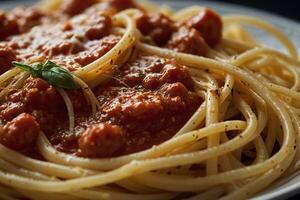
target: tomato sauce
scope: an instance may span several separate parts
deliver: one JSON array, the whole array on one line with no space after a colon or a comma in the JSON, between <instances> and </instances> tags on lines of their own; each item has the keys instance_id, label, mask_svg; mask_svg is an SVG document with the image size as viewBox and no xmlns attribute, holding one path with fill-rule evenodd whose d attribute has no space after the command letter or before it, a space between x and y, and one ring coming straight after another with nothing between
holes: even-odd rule
<instances>
[{"instance_id":1,"label":"tomato sauce","mask_svg":"<svg viewBox=\"0 0 300 200\"><path fill-rule=\"evenodd\" d=\"M82 157L98 158L119 156L141 151L168 140L186 123L203 101L195 92L192 79L185 66L177 63L173 60L164 59L157 56L138 53L132 56L127 62L113 71L109 81L96 87L93 91L101 106L94 117L81 90L66 90L74 108L75 114L75 128L74 132L69 132L69 124L68 113L63 100L55 88L40 78L28 78L20 89L10 89L4 101L0 105L0 142L5 145L20 152L33 156L39 157L32 154L39 131L43 131L57 150ZM195 16L180 23L172 21L169 17L162 14L149 14L137 4L130 0L110 0L102 4L91 0L79 8L73 5L79 5L76 0L69 0L64 3L57 13L49 13L33 8L26 8L32 11L14 18L17 14L0 13L0 25L6 32L0 34L0 74L11 68L11 61L26 62L31 59L43 61L49 59L54 62L73 71L90 63L101 57L115 46L119 41L121 37L112 33L112 15L117 12L129 8L141 8L141 15L136 18L137 27L144 36L149 38L145 42L177 51L201 56L205 56L207 48L217 45L221 39L222 24L219 16L211 10L205 10Z\"/></svg>"},{"instance_id":2,"label":"tomato sauce","mask_svg":"<svg viewBox=\"0 0 300 200\"><path fill-rule=\"evenodd\" d=\"M202 101L200 97L193 91L193 87L191 79L185 68L177 64L173 61L167 61L157 57L142 55L133 61L130 61L123 66L113 75L114 79L109 82L94 89L95 94L99 100L102 107L97 113L95 118L91 115L90 110L87 106L83 106L76 114L76 130L77 134L65 134L68 127L68 120L64 125L60 124L55 132L50 134L50 138L52 142L59 150L85 157L107 157L127 154L146 149L154 145L157 145L173 136L184 124L190 118ZM102 138L96 135L107 134L106 128L112 133L112 137ZM149 84L149 77L154 77L157 83L153 84ZM82 103L85 100L81 98ZM114 145L108 145L112 143L116 144Z\"/></svg>"}]
</instances>

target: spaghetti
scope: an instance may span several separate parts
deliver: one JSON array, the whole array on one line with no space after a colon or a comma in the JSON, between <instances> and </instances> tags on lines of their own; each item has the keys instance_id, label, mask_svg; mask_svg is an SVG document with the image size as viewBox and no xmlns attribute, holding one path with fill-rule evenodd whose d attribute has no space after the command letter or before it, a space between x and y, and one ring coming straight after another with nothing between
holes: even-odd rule
<instances>
[{"instance_id":1,"label":"spaghetti","mask_svg":"<svg viewBox=\"0 0 300 200\"><path fill-rule=\"evenodd\" d=\"M183 199L245 199L270 186L276 181L292 174L300 168L299 155L300 107L300 74L297 50L289 39L275 27L259 19L235 15L221 17L211 9L195 6L176 12L166 7L160 8L148 2L138 4L130 0L86 1L67 1L53 0L40 3L37 8L27 8L30 15L15 21L14 14L1 14L10 26L0 25L8 31L0 35L1 87L0 126L0 199L86 199L125 200L144 199L148 200ZM41 78L35 78L28 73L12 67L11 62L16 60L28 64L43 62L49 59L67 69L80 89L70 90L54 87ZM281 42L289 54L284 54L260 45L251 34L244 29L243 24L264 30Z\"/></svg>"}]
</instances>

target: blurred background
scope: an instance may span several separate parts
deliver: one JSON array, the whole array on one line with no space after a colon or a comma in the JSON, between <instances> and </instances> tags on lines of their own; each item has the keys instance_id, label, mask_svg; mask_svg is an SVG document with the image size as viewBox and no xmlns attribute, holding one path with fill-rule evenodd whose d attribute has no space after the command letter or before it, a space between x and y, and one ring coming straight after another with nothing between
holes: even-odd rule
<instances>
[{"instance_id":1,"label":"blurred background","mask_svg":"<svg viewBox=\"0 0 300 200\"><path fill-rule=\"evenodd\" d=\"M205 1L222 2L233 3L241 5L243 5L260 9L275 13L295 20L300 21L300 16L299 11L300 7L297 3L297 1L287 0L274 0L270 1L260 0L207 0ZM0 0L0 2L5 2L9 3L16 2L20 2L24 1L28 2L30 0ZM176 1L183 1L181 0L173 0ZM198 1L200 0L196 0L194 1Z\"/></svg>"},{"instance_id":2,"label":"blurred background","mask_svg":"<svg viewBox=\"0 0 300 200\"><path fill-rule=\"evenodd\" d=\"M279 14L284 16L295 20L300 21L300 15L299 11L300 7L299 4L295 3L298 1L284 0L272 0L267 1L261 0L212 0L210 1L219 2L217 1L224 2L233 3L241 5L243 5L260 9Z\"/></svg>"}]
</instances>

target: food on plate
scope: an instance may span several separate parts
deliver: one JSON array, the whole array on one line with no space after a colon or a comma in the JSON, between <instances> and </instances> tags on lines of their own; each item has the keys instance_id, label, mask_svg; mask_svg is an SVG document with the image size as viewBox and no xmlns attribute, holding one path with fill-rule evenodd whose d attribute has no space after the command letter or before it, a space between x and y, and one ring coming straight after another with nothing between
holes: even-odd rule
<instances>
[{"instance_id":1,"label":"food on plate","mask_svg":"<svg viewBox=\"0 0 300 200\"><path fill-rule=\"evenodd\" d=\"M105 1L91 0L43 1L34 7L19 7L8 12L0 11L0 199L99 199L124 200L145 199L149 200L184 199L245 199L270 186L277 180L287 176L299 169L299 135L300 83L298 53L291 41L275 27L264 21L251 17L235 15L222 16L211 8L195 6L177 11L150 3L130 0L109 0ZM243 25L262 29L281 42L287 53L283 53L264 46Z\"/></svg>"}]
</instances>

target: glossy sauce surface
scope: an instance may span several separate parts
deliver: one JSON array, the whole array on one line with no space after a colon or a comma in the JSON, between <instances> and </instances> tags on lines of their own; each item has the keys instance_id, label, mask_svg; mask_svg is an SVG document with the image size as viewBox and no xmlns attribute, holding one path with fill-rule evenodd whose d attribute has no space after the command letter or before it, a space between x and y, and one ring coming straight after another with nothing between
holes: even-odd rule
<instances>
[{"instance_id":1,"label":"glossy sauce surface","mask_svg":"<svg viewBox=\"0 0 300 200\"><path fill-rule=\"evenodd\" d=\"M28 113L35 118L41 128L47 135L52 143L61 151L70 153L74 153L79 156L92 157L102 157L115 156L140 151L167 140L175 134L193 114L202 101L198 95L193 91L193 86L191 78L186 70L184 66L177 64L173 61L168 61L154 56L140 55L139 57L127 63L115 72L111 81L104 85L99 86L93 90L99 101L102 106L94 118L81 91L69 91L68 93L73 104L76 115L76 123L75 132L71 133L68 132L68 122L67 112L63 101L54 88L41 79L29 79L21 90L12 90L0 108L0 118L3 124L9 123L17 118L22 117L23 113ZM110 151L106 150L106 146L110 146ZM106 133L109 137L101 137ZM107 143L116 144L118 145L108 145ZM19 129L16 123L16 129Z\"/></svg>"},{"instance_id":2,"label":"glossy sauce surface","mask_svg":"<svg viewBox=\"0 0 300 200\"><path fill-rule=\"evenodd\" d=\"M40 78L28 78L20 89L10 89L5 101L0 104L0 142L9 147L26 154L38 157L34 154L36 141L39 131L43 131L57 150L83 157L100 158L118 156L140 151L162 143L170 138L187 122L203 101L195 92L192 79L186 68L172 60L168 60L152 55L138 53L132 55L128 61L114 70L108 82L92 89L101 106L94 117L81 90L67 90L68 95L72 102L75 113L75 132L69 132L69 122L67 110L63 100L55 88ZM89 0L79 9L77 0L67 0L55 14L36 10L30 16L22 16L15 22L10 22L11 16L0 13L0 27L7 29L7 35L0 35L0 73L2 74L12 67L11 62L16 60L20 62L25 62L29 60L44 60L49 59L62 66L72 71L84 66L101 57L116 45L122 36L112 34L113 25L111 17L114 13L129 8L140 8L141 14L135 19L138 28L151 44L181 52L202 56L206 56L207 48L217 45L221 38L222 24L219 15L208 9L195 16L182 22L175 22L163 14L147 14L142 7L130 0L110 0L106 2L97 4L94 0ZM28 23L21 27L21 22L28 18ZM18 28L14 30L14 23Z\"/></svg>"},{"instance_id":3,"label":"glossy sauce surface","mask_svg":"<svg viewBox=\"0 0 300 200\"><path fill-rule=\"evenodd\" d=\"M59 150L75 153L80 156L93 157L105 157L122 155L146 149L156 144L159 144L173 136L193 114L202 101L193 91L191 78L184 67L171 61L166 61L156 57L143 55L133 61L129 61L114 74L114 79L105 85L100 86L94 89L94 93L98 98L102 107L97 113L95 119L91 114L89 109L78 109L76 120L76 133L71 135L65 134L68 127L67 123L63 126L58 126L54 134L50 134L51 141ZM103 138L99 136L108 132L113 132L110 137ZM84 100L82 97L78 102ZM106 146L110 146L110 148L105 148ZM107 145L111 143L115 145Z\"/></svg>"}]
</instances>

